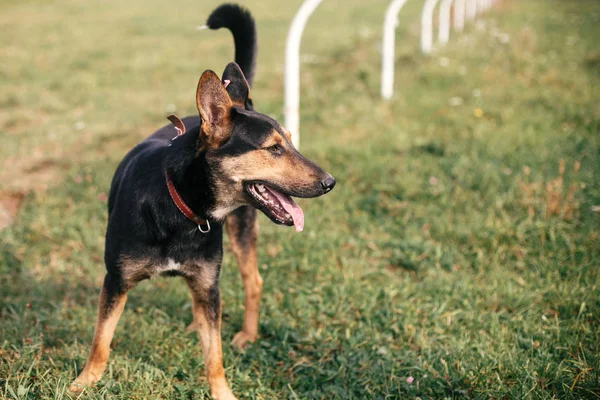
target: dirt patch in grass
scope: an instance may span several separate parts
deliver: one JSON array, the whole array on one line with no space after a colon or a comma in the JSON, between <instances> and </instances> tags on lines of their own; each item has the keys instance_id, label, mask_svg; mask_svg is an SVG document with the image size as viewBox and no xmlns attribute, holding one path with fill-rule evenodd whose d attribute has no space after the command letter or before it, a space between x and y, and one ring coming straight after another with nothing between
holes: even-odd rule
<instances>
[{"instance_id":1,"label":"dirt patch in grass","mask_svg":"<svg viewBox=\"0 0 600 400\"><path fill-rule=\"evenodd\" d=\"M0 193L0 230L12 225L18 213L25 195L19 192L8 192L6 193Z\"/></svg>"}]
</instances>

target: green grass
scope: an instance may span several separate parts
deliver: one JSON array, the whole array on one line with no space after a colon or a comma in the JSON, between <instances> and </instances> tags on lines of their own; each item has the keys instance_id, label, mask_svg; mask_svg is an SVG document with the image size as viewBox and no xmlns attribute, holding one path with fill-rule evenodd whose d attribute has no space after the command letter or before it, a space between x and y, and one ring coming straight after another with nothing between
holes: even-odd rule
<instances>
[{"instance_id":1,"label":"green grass","mask_svg":"<svg viewBox=\"0 0 600 400\"><path fill-rule=\"evenodd\" d=\"M259 263L264 284L259 341L241 354L228 344L241 325L243 311L241 282L231 252L225 255L222 277L224 362L229 383L240 398L339 399L460 398L483 399L600 399L600 211L600 128L600 4L594 0L507 0L429 58L418 54L419 2L408 2L398 27L395 97L390 103L379 100L379 41L386 1L325 0L310 21L303 42L303 52L311 57L302 67L301 149L338 179L336 190L322 198L301 202L306 214L306 228L301 234L273 225L261 216ZM0 6L0 183L0 192L28 192L15 224L0 233L0 396L9 399L69 399L68 385L83 367L92 336L98 293L103 275L103 238L106 220L105 197L115 167L127 149L165 123L167 111L176 108L178 115L194 114L194 87L204 68L221 72L234 51L228 32L195 32L217 1L4 1ZM165 278L145 282L133 290L115 336L113 352L104 378L79 398L168 399L208 398L198 338L184 333L191 316L189 297L182 280ZM300 3L270 0L248 4L258 20L260 56L253 96L258 109L281 119L283 50L288 24ZM546 198L546 185L557 181L561 159L565 165L559 208Z\"/></svg>"}]
</instances>

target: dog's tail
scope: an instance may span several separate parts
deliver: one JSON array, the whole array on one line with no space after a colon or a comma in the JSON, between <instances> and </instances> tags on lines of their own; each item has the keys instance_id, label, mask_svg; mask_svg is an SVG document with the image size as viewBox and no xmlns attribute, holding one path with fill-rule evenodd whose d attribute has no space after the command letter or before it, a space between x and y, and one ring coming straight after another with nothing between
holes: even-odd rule
<instances>
[{"instance_id":1,"label":"dog's tail","mask_svg":"<svg viewBox=\"0 0 600 400\"><path fill-rule=\"evenodd\" d=\"M206 24L209 28L215 30L224 27L231 31L234 39L235 47L235 61L241 68L250 86L252 85L255 70L257 49L256 30L254 20L249 11L235 4L223 4L215 9L208 18Z\"/></svg>"}]
</instances>

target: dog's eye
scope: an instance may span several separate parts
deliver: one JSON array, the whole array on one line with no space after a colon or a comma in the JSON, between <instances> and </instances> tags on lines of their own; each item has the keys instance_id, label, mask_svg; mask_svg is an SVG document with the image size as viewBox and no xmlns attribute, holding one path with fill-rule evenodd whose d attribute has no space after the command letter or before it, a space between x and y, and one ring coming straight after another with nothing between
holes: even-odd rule
<instances>
[{"instance_id":1,"label":"dog's eye","mask_svg":"<svg viewBox=\"0 0 600 400\"><path fill-rule=\"evenodd\" d=\"M280 146L276 144L271 146L270 146L266 148L268 151L274 154L280 155L282 152L282 150Z\"/></svg>"}]
</instances>

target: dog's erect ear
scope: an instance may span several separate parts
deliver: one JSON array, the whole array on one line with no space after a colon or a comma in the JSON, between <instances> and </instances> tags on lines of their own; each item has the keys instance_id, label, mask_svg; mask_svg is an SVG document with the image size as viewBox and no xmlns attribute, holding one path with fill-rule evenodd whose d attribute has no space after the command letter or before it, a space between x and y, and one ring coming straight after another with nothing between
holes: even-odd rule
<instances>
[{"instance_id":1,"label":"dog's erect ear","mask_svg":"<svg viewBox=\"0 0 600 400\"><path fill-rule=\"evenodd\" d=\"M226 67L223 73L222 79L224 83L227 79L230 83L225 87L232 101L235 106L248 109L253 111L252 103L250 96L250 87L239 65L234 62L230 62Z\"/></svg>"},{"instance_id":2,"label":"dog's erect ear","mask_svg":"<svg viewBox=\"0 0 600 400\"><path fill-rule=\"evenodd\" d=\"M217 147L225 140L229 137L231 129L230 113L232 106L232 102L220 79L213 71L207 70L201 76L197 87L196 98L197 107L201 118L202 118L201 135L202 144L212 147Z\"/></svg>"}]
</instances>

